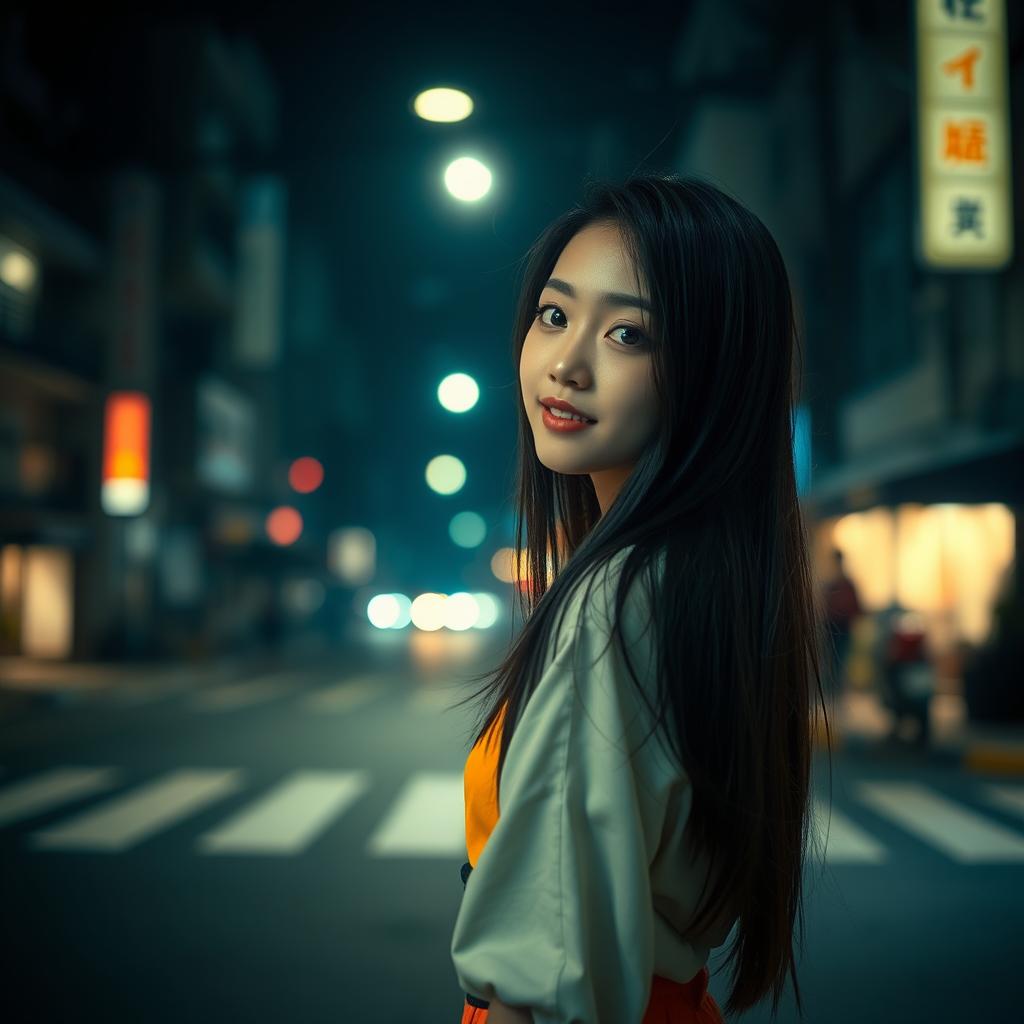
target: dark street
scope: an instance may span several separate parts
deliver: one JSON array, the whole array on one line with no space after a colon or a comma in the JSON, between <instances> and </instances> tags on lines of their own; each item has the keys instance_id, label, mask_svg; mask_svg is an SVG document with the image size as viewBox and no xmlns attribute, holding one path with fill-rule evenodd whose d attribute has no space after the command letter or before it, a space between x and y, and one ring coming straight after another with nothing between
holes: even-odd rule
<instances>
[{"instance_id":1,"label":"dark street","mask_svg":"<svg viewBox=\"0 0 1024 1024\"><path fill-rule=\"evenodd\" d=\"M475 653L459 636L429 672L418 673L404 650L354 646L349 657L306 657L300 666L252 676L165 679L92 686L59 704L21 703L0 724L0 831L8 991L35 1021L147 1020L152 1021L290 1020L297 1023L457 1021L462 997L449 969L448 942L462 888L458 872L465 855L461 771L470 719L468 710L444 711L456 697L459 672L476 672ZM806 944L799 975L809 1022L849 1024L871 1019L880 998L899 1012L889 1020L946 1022L1013 1018L1016 996L1006 983L1021 952L1015 922L1024 911L1024 784L969 776L941 758L877 751L833 754L834 796L825 860L811 859ZM815 767L817 813L828 805L827 760L821 750ZM788 999L781 1020L798 1019Z\"/></svg>"},{"instance_id":2,"label":"dark street","mask_svg":"<svg viewBox=\"0 0 1024 1024\"><path fill-rule=\"evenodd\" d=\"M0 16L0 876L3 1024L1000 1024L1023 1020L1024 820L1024 218L1024 5L1003 0L696 0L577 4L214 6L198 11L3 10ZM639 695L678 757L640 748L626 767L608 743L634 730ZM576 587L614 562L618 651L600 648L610 591Z\"/></svg>"}]
</instances>

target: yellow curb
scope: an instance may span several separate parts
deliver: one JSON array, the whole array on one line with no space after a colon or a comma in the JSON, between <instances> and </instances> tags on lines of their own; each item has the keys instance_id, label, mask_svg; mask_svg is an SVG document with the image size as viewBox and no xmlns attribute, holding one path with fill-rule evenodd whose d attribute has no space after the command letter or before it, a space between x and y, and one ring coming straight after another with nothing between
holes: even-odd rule
<instances>
[{"instance_id":1,"label":"yellow curb","mask_svg":"<svg viewBox=\"0 0 1024 1024\"><path fill-rule=\"evenodd\" d=\"M963 757L963 765L965 769L980 773L991 774L1024 775L1024 748L1002 747L991 745L978 745L965 750Z\"/></svg>"}]
</instances>

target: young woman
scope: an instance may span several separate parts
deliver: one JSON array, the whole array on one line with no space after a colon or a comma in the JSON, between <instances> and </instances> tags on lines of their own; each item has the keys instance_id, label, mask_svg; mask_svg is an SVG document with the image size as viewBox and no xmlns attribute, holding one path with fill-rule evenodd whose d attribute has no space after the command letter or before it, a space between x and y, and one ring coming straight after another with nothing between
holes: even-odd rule
<instances>
[{"instance_id":1,"label":"young woman","mask_svg":"<svg viewBox=\"0 0 1024 1024\"><path fill-rule=\"evenodd\" d=\"M709 952L733 934L728 1013L744 1011L772 993L775 1014L788 972L802 1014L792 937L797 916L803 935L802 871L809 830L812 680L820 697L824 613L811 577L809 546L796 490L792 451L798 344L790 287L779 249L761 221L736 200L701 179L650 174L618 184L589 182L584 201L548 226L529 252L513 338L521 388L517 542L520 591L527 599L523 628L491 681L468 699L484 697L465 776L468 863L450 954L466 998L462 1024L638 1024L723 1021L707 988Z\"/></svg>"}]
</instances>

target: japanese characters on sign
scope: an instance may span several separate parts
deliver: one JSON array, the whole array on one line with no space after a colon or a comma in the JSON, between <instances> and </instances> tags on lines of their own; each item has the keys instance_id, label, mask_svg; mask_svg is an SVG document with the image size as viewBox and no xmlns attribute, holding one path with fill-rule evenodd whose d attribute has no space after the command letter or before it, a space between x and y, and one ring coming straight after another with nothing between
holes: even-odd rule
<instances>
[{"instance_id":1,"label":"japanese characters on sign","mask_svg":"<svg viewBox=\"0 0 1024 1024\"><path fill-rule=\"evenodd\" d=\"M999 269L1010 262L1013 251L1005 0L917 0L917 124L919 201L918 260L925 266L941 268Z\"/></svg>"}]
</instances>

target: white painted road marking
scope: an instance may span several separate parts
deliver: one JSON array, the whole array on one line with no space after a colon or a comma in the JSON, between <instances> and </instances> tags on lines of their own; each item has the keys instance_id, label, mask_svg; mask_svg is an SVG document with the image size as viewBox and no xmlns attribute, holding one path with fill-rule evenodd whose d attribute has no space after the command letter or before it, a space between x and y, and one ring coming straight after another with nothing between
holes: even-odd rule
<instances>
[{"instance_id":1,"label":"white painted road marking","mask_svg":"<svg viewBox=\"0 0 1024 1024\"><path fill-rule=\"evenodd\" d=\"M36 848L119 852L134 846L149 836L195 813L209 804L239 790L241 784L241 770L201 770L181 769L119 797L106 801L97 808L77 815L64 824L35 833L28 838Z\"/></svg>"},{"instance_id":2,"label":"white painted road marking","mask_svg":"<svg viewBox=\"0 0 1024 1024\"><path fill-rule=\"evenodd\" d=\"M374 856L453 856L465 851L465 821L463 776L461 772L422 772L414 775L396 798L389 813L368 841L367 852Z\"/></svg>"},{"instance_id":3,"label":"white painted road marking","mask_svg":"<svg viewBox=\"0 0 1024 1024\"><path fill-rule=\"evenodd\" d=\"M1024 836L986 818L982 815L918 783L863 782L858 785L860 799L874 810L904 829L936 847L956 860L965 863L991 863L1024 862Z\"/></svg>"},{"instance_id":4,"label":"white painted road marking","mask_svg":"<svg viewBox=\"0 0 1024 1024\"><path fill-rule=\"evenodd\" d=\"M812 804L813 824L819 843L824 844L825 860L830 863L860 863L879 864L887 858L886 848L834 807L830 811L826 803L815 798ZM815 854L820 856L820 847L815 849Z\"/></svg>"},{"instance_id":5,"label":"white painted road marking","mask_svg":"<svg viewBox=\"0 0 1024 1024\"><path fill-rule=\"evenodd\" d=\"M223 825L201 836L196 845L202 853L280 854L289 855L299 853L306 849L323 830L369 788L369 773L359 771L341 772L299 771L278 785L269 793L232 817Z\"/></svg>"},{"instance_id":6,"label":"white painted road marking","mask_svg":"<svg viewBox=\"0 0 1024 1024\"><path fill-rule=\"evenodd\" d=\"M1024 819L1024 786L999 785L993 784L986 787L986 794L992 803Z\"/></svg>"},{"instance_id":7,"label":"white painted road marking","mask_svg":"<svg viewBox=\"0 0 1024 1024\"><path fill-rule=\"evenodd\" d=\"M66 803L113 788L118 782L121 773L113 767L69 767L58 768L9 784L0 791L0 826L5 825L38 815Z\"/></svg>"}]
</instances>

